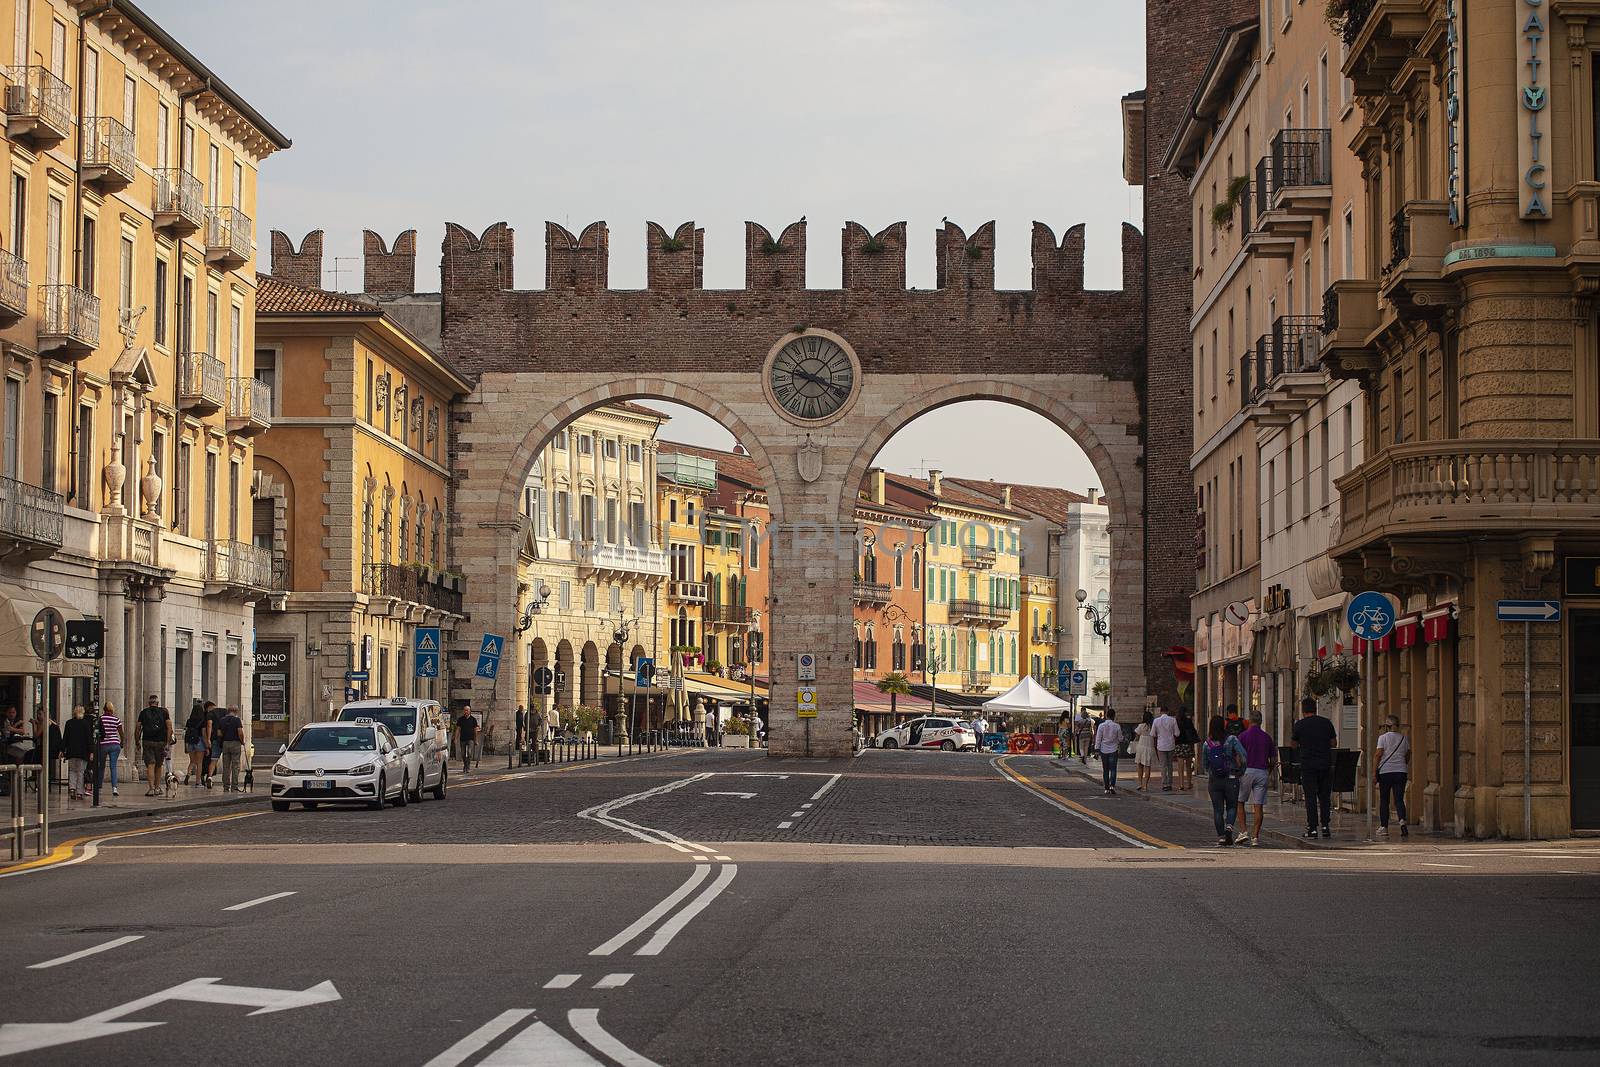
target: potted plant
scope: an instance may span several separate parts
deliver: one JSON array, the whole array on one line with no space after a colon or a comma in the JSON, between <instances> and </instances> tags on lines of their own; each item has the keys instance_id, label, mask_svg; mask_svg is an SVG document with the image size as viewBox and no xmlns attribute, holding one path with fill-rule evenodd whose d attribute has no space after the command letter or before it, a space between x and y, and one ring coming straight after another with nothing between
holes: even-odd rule
<instances>
[{"instance_id":1,"label":"potted plant","mask_svg":"<svg viewBox=\"0 0 1600 1067\"><path fill-rule=\"evenodd\" d=\"M743 719L736 715L731 715L722 726L722 747L739 748L749 748L751 743L751 729L749 724Z\"/></svg>"},{"instance_id":2,"label":"potted plant","mask_svg":"<svg viewBox=\"0 0 1600 1067\"><path fill-rule=\"evenodd\" d=\"M722 671L722 665L720 661L715 659L705 661L704 668L707 673L716 675L720 675Z\"/></svg>"},{"instance_id":3,"label":"potted plant","mask_svg":"<svg viewBox=\"0 0 1600 1067\"><path fill-rule=\"evenodd\" d=\"M595 732L604 718L603 710L592 706L580 705L570 709L572 728L585 742L594 740Z\"/></svg>"}]
</instances>

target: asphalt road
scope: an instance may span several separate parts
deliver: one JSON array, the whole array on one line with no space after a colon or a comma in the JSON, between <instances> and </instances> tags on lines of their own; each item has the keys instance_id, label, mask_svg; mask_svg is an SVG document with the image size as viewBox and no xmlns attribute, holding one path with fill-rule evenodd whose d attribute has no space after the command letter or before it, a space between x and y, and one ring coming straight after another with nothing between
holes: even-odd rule
<instances>
[{"instance_id":1,"label":"asphalt road","mask_svg":"<svg viewBox=\"0 0 1600 1067\"><path fill-rule=\"evenodd\" d=\"M504 775L486 770L453 787L447 800L391 810L245 811L105 828L107 839L75 848L70 863L0 878L7 944L0 958L0 1056L19 1063L474 1064L952 1064L1102 1062L1592 1062L1600 1047L1592 994L1600 987L1600 849L1582 846L1418 845L1373 850L1215 849L1208 820L1129 799L1108 799L1041 759L882 751L835 763L771 760L757 754L714 751Z\"/></svg>"}]
</instances>

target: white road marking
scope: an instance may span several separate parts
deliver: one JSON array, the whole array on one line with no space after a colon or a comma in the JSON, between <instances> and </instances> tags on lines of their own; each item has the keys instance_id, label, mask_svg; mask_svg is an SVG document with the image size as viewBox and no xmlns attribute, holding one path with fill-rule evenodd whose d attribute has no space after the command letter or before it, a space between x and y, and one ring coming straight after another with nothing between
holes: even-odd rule
<instances>
[{"instance_id":1,"label":"white road marking","mask_svg":"<svg viewBox=\"0 0 1600 1067\"><path fill-rule=\"evenodd\" d=\"M650 940L635 952L636 955L649 956L658 955L685 926L711 903L733 881L738 869L736 864L725 864L720 867L716 880L692 902L680 910L664 923Z\"/></svg>"},{"instance_id":2,"label":"white road marking","mask_svg":"<svg viewBox=\"0 0 1600 1067\"><path fill-rule=\"evenodd\" d=\"M783 821L778 824L778 829L785 829L790 828L794 825L792 821Z\"/></svg>"},{"instance_id":3,"label":"white road marking","mask_svg":"<svg viewBox=\"0 0 1600 1067\"><path fill-rule=\"evenodd\" d=\"M601 1053L624 1067L660 1067L656 1063L630 1049L604 1030L598 1023L598 1011L594 1009L572 1009L568 1015L569 1023L577 1034Z\"/></svg>"},{"instance_id":4,"label":"white road marking","mask_svg":"<svg viewBox=\"0 0 1600 1067\"><path fill-rule=\"evenodd\" d=\"M46 969L68 963L140 940L145 935L126 935L101 944L43 962L30 965L27 969Z\"/></svg>"},{"instance_id":5,"label":"white road marking","mask_svg":"<svg viewBox=\"0 0 1600 1067\"><path fill-rule=\"evenodd\" d=\"M786 779L791 776L785 773L769 772L737 772L736 776L753 777L768 777L778 779Z\"/></svg>"},{"instance_id":6,"label":"white road marking","mask_svg":"<svg viewBox=\"0 0 1600 1067\"><path fill-rule=\"evenodd\" d=\"M426 1063L423 1067L457 1067L513 1026L533 1014L533 1009L514 1009L503 1012L466 1036Z\"/></svg>"},{"instance_id":7,"label":"white road marking","mask_svg":"<svg viewBox=\"0 0 1600 1067\"><path fill-rule=\"evenodd\" d=\"M696 855L691 857L692 860L696 862L705 862L707 859L707 857L703 855Z\"/></svg>"},{"instance_id":8,"label":"white road marking","mask_svg":"<svg viewBox=\"0 0 1600 1067\"><path fill-rule=\"evenodd\" d=\"M193 979L170 988L85 1017L80 1021L84 1023L101 1023L114 1021L156 1005L175 1000L198 1003L224 1004L253 1007L258 1009L248 1014L254 1016L340 1000L342 996L331 981L324 981L304 990L264 988L224 985L219 978L204 977Z\"/></svg>"},{"instance_id":9,"label":"white road marking","mask_svg":"<svg viewBox=\"0 0 1600 1067\"><path fill-rule=\"evenodd\" d=\"M649 843L664 844L677 851L687 853L709 851L684 840L668 833L640 826L617 817L612 814L617 809L639 801L673 791L688 785L704 781L713 776L709 773L702 773L641 792L614 799L579 812L578 817L591 820Z\"/></svg>"},{"instance_id":10,"label":"white road marking","mask_svg":"<svg viewBox=\"0 0 1600 1067\"><path fill-rule=\"evenodd\" d=\"M708 791L703 795L712 796L719 796L736 797L744 799L752 799L758 795L753 792L721 791Z\"/></svg>"},{"instance_id":11,"label":"white road marking","mask_svg":"<svg viewBox=\"0 0 1600 1067\"><path fill-rule=\"evenodd\" d=\"M803 817L807 813L803 810L792 813L790 817L792 819L798 819Z\"/></svg>"},{"instance_id":12,"label":"white road marking","mask_svg":"<svg viewBox=\"0 0 1600 1067\"><path fill-rule=\"evenodd\" d=\"M546 983L543 988L548 989L564 989L569 987L576 983L581 978L581 974L558 974Z\"/></svg>"},{"instance_id":13,"label":"white road marking","mask_svg":"<svg viewBox=\"0 0 1600 1067\"><path fill-rule=\"evenodd\" d=\"M812 807L812 802L807 802L800 805L801 809L804 810L808 809Z\"/></svg>"},{"instance_id":14,"label":"white road marking","mask_svg":"<svg viewBox=\"0 0 1600 1067\"><path fill-rule=\"evenodd\" d=\"M686 882L662 901L617 935L591 951L590 956L608 956L648 929L693 892L710 874L710 865L701 864L696 866Z\"/></svg>"},{"instance_id":15,"label":"white road marking","mask_svg":"<svg viewBox=\"0 0 1600 1067\"><path fill-rule=\"evenodd\" d=\"M713 858L720 862L731 862L731 857L724 855L718 855Z\"/></svg>"},{"instance_id":16,"label":"white road marking","mask_svg":"<svg viewBox=\"0 0 1600 1067\"><path fill-rule=\"evenodd\" d=\"M257 898L224 908L223 912L238 912L261 904L295 895L297 891L285 891Z\"/></svg>"},{"instance_id":17,"label":"white road marking","mask_svg":"<svg viewBox=\"0 0 1600 1067\"><path fill-rule=\"evenodd\" d=\"M601 1063L542 1022L536 1022L523 1030L481 1062L481 1067L598 1067Z\"/></svg>"},{"instance_id":18,"label":"white road marking","mask_svg":"<svg viewBox=\"0 0 1600 1067\"><path fill-rule=\"evenodd\" d=\"M829 781L813 794L810 799L814 802L818 800L837 784L841 777L838 773L832 775Z\"/></svg>"},{"instance_id":19,"label":"white road marking","mask_svg":"<svg viewBox=\"0 0 1600 1067\"><path fill-rule=\"evenodd\" d=\"M633 973L613 973L604 976L596 982L593 988L598 989L608 989L619 988L627 984L632 977Z\"/></svg>"},{"instance_id":20,"label":"white road marking","mask_svg":"<svg viewBox=\"0 0 1600 1067\"><path fill-rule=\"evenodd\" d=\"M1452 864L1446 863L1424 862L1419 865L1442 868L1461 869L1474 869L1469 865Z\"/></svg>"}]
</instances>

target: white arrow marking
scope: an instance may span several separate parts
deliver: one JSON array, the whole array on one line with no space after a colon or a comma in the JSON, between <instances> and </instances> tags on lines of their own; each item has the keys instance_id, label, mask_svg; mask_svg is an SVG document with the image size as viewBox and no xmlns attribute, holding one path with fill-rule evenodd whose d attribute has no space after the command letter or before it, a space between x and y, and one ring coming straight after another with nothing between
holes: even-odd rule
<instances>
[{"instance_id":1,"label":"white arrow marking","mask_svg":"<svg viewBox=\"0 0 1600 1067\"><path fill-rule=\"evenodd\" d=\"M158 1026L163 1022L99 1023L76 1021L77 1022L42 1024L18 1024L8 1023L0 1027L0 1057Z\"/></svg>"},{"instance_id":2,"label":"white arrow marking","mask_svg":"<svg viewBox=\"0 0 1600 1067\"><path fill-rule=\"evenodd\" d=\"M736 797L744 799L752 799L758 795L752 792L728 792L708 791L704 795L713 796L723 796Z\"/></svg>"},{"instance_id":3,"label":"white arrow marking","mask_svg":"<svg viewBox=\"0 0 1600 1067\"><path fill-rule=\"evenodd\" d=\"M600 1067L601 1061L596 1060L541 1021L535 1022L481 1062L482 1067Z\"/></svg>"},{"instance_id":4,"label":"white arrow marking","mask_svg":"<svg viewBox=\"0 0 1600 1067\"><path fill-rule=\"evenodd\" d=\"M533 1014L533 1009L513 1009L502 1013L458 1041L449 1048L426 1063L424 1067L457 1067L513 1026Z\"/></svg>"},{"instance_id":5,"label":"white arrow marking","mask_svg":"<svg viewBox=\"0 0 1600 1067\"><path fill-rule=\"evenodd\" d=\"M630 1049L602 1028L598 1022L598 1009L572 1009L568 1015L569 1023L577 1034L603 1054L624 1067L660 1067L656 1063Z\"/></svg>"},{"instance_id":6,"label":"white arrow marking","mask_svg":"<svg viewBox=\"0 0 1600 1067\"><path fill-rule=\"evenodd\" d=\"M92 947L36 964L30 965L28 969L46 969L68 963L142 939L143 935L128 935Z\"/></svg>"},{"instance_id":7,"label":"white arrow marking","mask_svg":"<svg viewBox=\"0 0 1600 1067\"><path fill-rule=\"evenodd\" d=\"M265 1014L343 999L331 981L325 981L303 991L222 985L219 978L197 978L171 988L86 1017L84 1023L110 1022L163 1002L178 1000L200 1003L230 1004L257 1008L250 1015Z\"/></svg>"}]
</instances>

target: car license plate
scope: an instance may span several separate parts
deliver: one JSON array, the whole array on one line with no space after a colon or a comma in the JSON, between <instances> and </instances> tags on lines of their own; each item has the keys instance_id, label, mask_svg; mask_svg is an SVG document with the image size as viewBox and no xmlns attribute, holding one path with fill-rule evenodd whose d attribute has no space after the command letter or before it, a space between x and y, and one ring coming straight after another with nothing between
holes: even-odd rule
<instances>
[{"instance_id":1,"label":"car license plate","mask_svg":"<svg viewBox=\"0 0 1600 1067\"><path fill-rule=\"evenodd\" d=\"M335 788L335 781L330 779L322 779L318 780L306 780L303 787L307 790L331 790Z\"/></svg>"}]
</instances>

